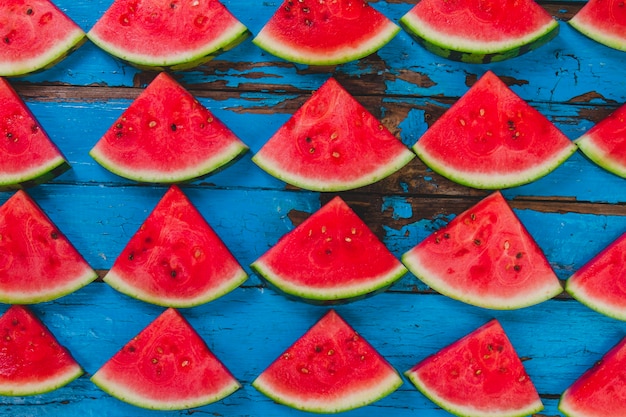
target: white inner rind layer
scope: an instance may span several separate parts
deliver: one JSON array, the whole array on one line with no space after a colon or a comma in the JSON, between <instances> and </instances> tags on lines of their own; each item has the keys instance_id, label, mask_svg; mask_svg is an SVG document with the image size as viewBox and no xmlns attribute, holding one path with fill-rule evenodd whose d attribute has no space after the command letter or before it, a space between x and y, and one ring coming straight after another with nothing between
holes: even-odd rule
<instances>
[{"instance_id":1,"label":"white inner rind layer","mask_svg":"<svg viewBox=\"0 0 626 417\"><path fill-rule=\"evenodd\" d=\"M384 26L380 27L377 33L371 35L369 41L349 45L330 51L326 49L317 51L313 51L303 48L295 42L291 43L286 43L282 40L275 37L270 30L263 28L252 41L256 45L270 53L276 56L292 62L310 65L333 65L345 63L365 57L377 51L390 41L400 31L400 27L389 20Z\"/></svg>"},{"instance_id":2,"label":"white inner rind layer","mask_svg":"<svg viewBox=\"0 0 626 417\"><path fill-rule=\"evenodd\" d=\"M569 24L577 30L588 37L602 44L621 51L626 51L626 37L617 35L608 31L601 27L596 27L592 22L586 21L577 14L568 21Z\"/></svg>"},{"instance_id":3,"label":"white inner rind layer","mask_svg":"<svg viewBox=\"0 0 626 417\"><path fill-rule=\"evenodd\" d=\"M390 369L386 375L382 376L376 376L373 381L361 381L363 385L368 384L364 387L335 395L335 399L323 400L312 398L304 391L297 396L292 391L282 391L261 374L252 384L256 389L268 397L280 403L299 410L317 413L337 413L350 410L370 404L384 397L393 392L402 385L403 381L394 369Z\"/></svg>"},{"instance_id":4,"label":"white inner rind layer","mask_svg":"<svg viewBox=\"0 0 626 417\"><path fill-rule=\"evenodd\" d=\"M554 20L548 22L540 28L521 37L490 41L481 41L445 32L441 32L427 22L423 20L411 13L408 13L399 20L416 35L433 44L446 49L471 53L484 54L496 53L513 49L528 44L550 32L558 26L558 22Z\"/></svg>"},{"instance_id":5,"label":"white inner rind layer","mask_svg":"<svg viewBox=\"0 0 626 417\"><path fill-rule=\"evenodd\" d=\"M597 145L593 135L585 134L584 135L574 141L574 142L583 153L591 160L599 166L616 175L626 178L626 166L618 162L605 152L601 147Z\"/></svg>"},{"instance_id":6,"label":"white inner rind layer","mask_svg":"<svg viewBox=\"0 0 626 417\"><path fill-rule=\"evenodd\" d=\"M43 380L39 380L27 383L19 383L9 384L11 383L0 384L0 395L21 396L41 394L53 391L65 385L79 377L84 373L81 367L77 363L66 367L62 370L56 370L56 374Z\"/></svg>"},{"instance_id":7,"label":"white inner rind layer","mask_svg":"<svg viewBox=\"0 0 626 417\"><path fill-rule=\"evenodd\" d=\"M41 164L33 166L15 173L0 175L0 186L7 185L14 185L35 180L40 177L67 163L64 157L59 155L49 160L45 161Z\"/></svg>"}]
</instances>

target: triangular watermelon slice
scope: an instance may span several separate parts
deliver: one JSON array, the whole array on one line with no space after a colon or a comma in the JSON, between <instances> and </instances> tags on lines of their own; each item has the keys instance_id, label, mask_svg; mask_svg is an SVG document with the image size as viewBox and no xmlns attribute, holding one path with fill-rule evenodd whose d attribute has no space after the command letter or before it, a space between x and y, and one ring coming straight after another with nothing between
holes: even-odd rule
<instances>
[{"instance_id":1,"label":"triangular watermelon slice","mask_svg":"<svg viewBox=\"0 0 626 417\"><path fill-rule=\"evenodd\" d=\"M622 1L588 0L583 6L568 22L573 27L580 32L590 38L606 46L622 51L626 51L626 7Z\"/></svg>"},{"instance_id":2,"label":"triangular watermelon slice","mask_svg":"<svg viewBox=\"0 0 626 417\"><path fill-rule=\"evenodd\" d=\"M610 317L626 321L626 232L618 238L579 269L566 281L565 290L579 301L591 308Z\"/></svg>"},{"instance_id":3,"label":"triangular watermelon slice","mask_svg":"<svg viewBox=\"0 0 626 417\"><path fill-rule=\"evenodd\" d=\"M624 104L604 119L595 125L579 138L574 141L583 154L587 156L590 160L610 172L621 177L626 178L626 104Z\"/></svg>"},{"instance_id":4,"label":"triangular watermelon slice","mask_svg":"<svg viewBox=\"0 0 626 417\"><path fill-rule=\"evenodd\" d=\"M86 285L97 278L97 274L44 212L23 190L19 190L4 203L0 208L0 302L12 304L28 304L49 301L66 295Z\"/></svg>"},{"instance_id":5,"label":"triangular watermelon slice","mask_svg":"<svg viewBox=\"0 0 626 417\"><path fill-rule=\"evenodd\" d=\"M544 254L512 210L500 192L494 192L450 221L447 225L432 234L402 256L402 260L409 270L433 289L440 293L469 304L494 309L516 309L532 305L549 299L562 292L562 287Z\"/></svg>"},{"instance_id":6,"label":"triangular watermelon slice","mask_svg":"<svg viewBox=\"0 0 626 417\"><path fill-rule=\"evenodd\" d=\"M20 396L42 394L56 389L66 385L83 374L83 370L65 347L61 346L55 337L37 317L34 313L24 306L13 305L0 318L0 395L9 396Z\"/></svg>"},{"instance_id":7,"label":"triangular watermelon slice","mask_svg":"<svg viewBox=\"0 0 626 417\"><path fill-rule=\"evenodd\" d=\"M31 186L46 182L68 170L70 166L60 151L50 139L32 113L7 80L0 77L0 130L7 139L0 142L0 190L13 189Z\"/></svg>"},{"instance_id":8,"label":"triangular watermelon slice","mask_svg":"<svg viewBox=\"0 0 626 417\"><path fill-rule=\"evenodd\" d=\"M605 354L602 359L598 361L562 393L559 403L558 408L567 417L613 417L626 416L626 338L624 338Z\"/></svg>"},{"instance_id":9,"label":"triangular watermelon slice","mask_svg":"<svg viewBox=\"0 0 626 417\"><path fill-rule=\"evenodd\" d=\"M474 331L423 360L405 373L412 383L427 397L444 409L456 415L466 417L516 417L532 415L544 408L541 400L519 357L499 322L493 319Z\"/></svg>"},{"instance_id":10,"label":"triangular watermelon slice","mask_svg":"<svg viewBox=\"0 0 626 417\"><path fill-rule=\"evenodd\" d=\"M318 322L296 341L253 381L252 385L262 393L277 402L296 409L318 413L336 413L349 410L370 404L395 391L403 382L396 370L360 335L333 310L329 310Z\"/></svg>"},{"instance_id":11,"label":"triangular watermelon slice","mask_svg":"<svg viewBox=\"0 0 626 417\"><path fill-rule=\"evenodd\" d=\"M213 354L200 336L177 310L169 308L153 321L102 366L91 378L92 382L106 392L122 401L144 408L158 410L179 410L203 406L221 400L240 388L240 384L218 358Z\"/></svg>"},{"instance_id":12,"label":"triangular watermelon slice","mask_svg":"<svg viewBox=\"0 0 626 417\"><path fill-rule=\"evenodd\" d=\"M115 174L137 181L160 183L172 183L192 180L210 174L232 162L248 150L246 145L191 94L166 73L162 71L129 106L90 151L90 155L99 163Z\"/></svg>"},{"instance_id":13,"label":"triangular watermelon slice","mask_svg":"<svg viewBox=\"0 0 626 417\"><path fill-rule=\"evenodd\" d=\"M401 18L400 22L407 32L429 51L448 59L471 63L484 63L500 61L518 56L545 44L556 36L559 31L558 22L533 0L468 1L430 0L421 0Z\"/></svg>"},{"instance_id":14,"label":"triangular watermelon slice","mask_svg":"<svg viewBox=\"0 0 626 417\"><path fill-rule=\"evenodd\" d=\"M468 91L429 128L413 147L418 156L434 171L451 180L470 187L486 189L501 189L529 183L550 173L576 151L576 146L554 125L544 116L509 89L493 72L487 71Z\"/></svg>"},{"instance_id":15,"label":"triangular watermelon slice","mask_svg":"<svg viewBox=\"0 0 626 417\"><path fill-rule=\"evenodd\" d=\"M211 227L179 188L173 184L165 194L123 250L103 279L114 288L126 294L141 300L155 304L174 307L190 307L211 301L231 291L247 279L247 274Z\"/></svg>"},{"instance_id":16,"label":"triangular watermelon slice","mask_svg":"<svg viewBox=\"0 0 626 417\"><path fill-rule=\"evenodd\" d=\"M193 68L210 60L220 53L233 48L249 36L251 32L218 0L172 0L168 1L150 0L115 0L86 35L98 46L109 53L139 68L149 70L180 70Z\"/></svg>"},{"instance_id":17,"label":"triangular watermelon slice","mask_svg":"<svg viewBox=\"0 0 626 417\"><path fill-rule=\"evenodd\" d=\"M308 218L296 228L282 237L278 242L251 265L260 274L273 285L287 294L317 303L333 303L353 300L382 291L406 273L406 268L385 246L368 227L341 198L337 196Z\"/></svg>"},{"instance_id":18,"label":"triangular watermelon slice","mask_svg":"<svg viewBox=\"0 0 626 417\"><path fill-rule=\"evenodd\" d=\"M370 5L364 0L336 0L330 1L308 0L285 0L252 41L255 45L276 56L292 62L311 65L330 65L341 64L365 57L377 51L389 42L401 30L398 26Z\"/></svg>"},{"instance_id":19,"label":"triangular watermelon slice","mask_svg":"<svg viewBox=\"0 0 626 417\"><path fill-rule=\"evenodd\" d=\"M5 0L0 3L0 35L2 39L0 51L0 76L18 76L25 75L51 67L83 44L86 39L84 31L49 0Z\"/></svg>"},{"instance_id":20,"label":"triangular watermelon slice","mask_svg":"<svg viewBox=\"0 0 626 417\"><path fill-rule=\"evenodd\" d=\"M332 76L321 86L263 146L251 159L263 169L272 175L294 186L316 191L335 191L348 190L373 183L394 173L416 156L382 124L346 91Z\"/></svg>"}]
</instances>

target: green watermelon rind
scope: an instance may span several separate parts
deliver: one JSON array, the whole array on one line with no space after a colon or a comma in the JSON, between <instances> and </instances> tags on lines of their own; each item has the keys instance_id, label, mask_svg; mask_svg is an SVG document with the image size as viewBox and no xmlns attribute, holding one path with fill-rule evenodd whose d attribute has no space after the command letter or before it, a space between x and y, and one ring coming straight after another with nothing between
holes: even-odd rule
<instances>
[{"instance_id":1,"label":"green watermelon rind","mask_svg":"<svg viewBox=\"0 0 626 417\"><path fill-rule=\"evenodd\" d=\"M231 277L224 279L222 285L217 288L212 288L210 292L206 293L202 293L192 298L187 297L179 298L172 296L159 296L157 297L147 294L136 287L128 284L129 280L112 270L108 271L103 278L104 281L116 290L133 298L149 303L165 307L184 308L188 308L193 307L207 303L221 297L234 290L247 280L248 276L244 269L238 268Z\"/></svg>"},{"instance_id":2,"label":"green watermelon rind","mask_svg":"<svg viewBox=\"0 0 626 417\"><path fill-rule=\"evenodd\" d=\"M568 24L582 34L591 39L605 46L622 51L626 51L626 40L624 37L612 36L607 33L600 28L588 23L586 23L581 19L579 14L575 14L568 22Z\"/></svg>"},{"instance_id":3,"label":"green watermelon rind","mask_svg":"<svg viewBox=\"0 0 626 417\"><path fill-rule=\"evenodd\" d=\"M333 65L339 65L360 59L368 56L376 52L392 40L402 28L391 21L388 21L386 25L380 29L378 33L370 38L368 42L365 42L353 47L346 46L345 49L338 51L331 55L327 53L321 54L304 53L301 49L291 48L279 41L273 38L267 31L263 29L253 38L252 43L269 53L275 56L288 61L301 64L318 66Z\"/></svg>"},{"instance_id":4,"label":"green watermelon rind","mask_svg":"<svg viewBox=\"0 0 626 417\"><path fill-rule=\"evenodd\" d=\"M405 372L405 376L415 385L422 394L443 409L455 415L465 417L520 417L533 415L539 411L543 410L544 406L540 399L535 402L517 410L495 410L491 413L484 410L477 410L471 407L465 407L461 405L453 404L438 395L427 387L422 381L416 373L410 370Z\"/></svg>"},{"instance_id":5,"label":"green watermelon rind","mask_svg":"<svg viewBox=\"0 0 626 417\"><path fill-rule=\"evenodd\" d=\"M264 380L263 373L253 381L251 385L260 392L276 402L295 409L315 413L338 413L347 411L371 404L387 396L397 390L403 383L402 379L394 369L390 369L387 375L383 378L378 378L376 386L370 388L353 394L342 397L340 401L331 403L323 403L319 401L313 401L309 400L305 397L306 393L303 394L303 398L288 398L279 394L274 390L269 382Z\"/></svg>"},{"instance_id":6,"label":"green watermelon rind","mask_svg":"<svg viewBox=\"0 0 626 417\"><path fill-rule=\"evenodd\" d=\"M346 191L372 184L385 178L399 170L415 158L415 154L407 148L401 150L395 158L378 169L356 180L350 181L344 181L321 178L317 180L306 176L302 176L282 170L280 167L263 157L258 153L252 157L252 161L265 171L274 177L289 184L306 190L322 192L331 192Z\"/></svg>"},{"instance_id":7,"label":"green watermelon rind","mask_svg":"<svg viewBox=\"0 0 626 417\"><path fill-rule=\"evenodd\" d=\"M12 175L0 175L0 191L7 191L28 188L45 183L53 179L71 169L70 165L62 155L58 156L28 170L23 171Z\"/></svg>"},{"instance_id":8,"label":"green watermelon rind","mask_svg":"<svg viewBox=\"0 0 626 417\"><path fill-rule=\"evenodd\" d=\"M261 259L259 259L251 264L252 269L258 273L261 277L275 289L286 295L295 299L318 305L331 305L340 304L357 301L383 292L408 272L405 266L400 263L386 273L375 277L368 277L367 281L350 286L343 286L340 288L325 289L321 288L317 289L304 286L295 285L292 281L283 278Z\"/></svg>"},{"instance_id":9,"label":"green watermelon rind","mask_svg":"<svg viewBox=\"0 0 626 417\"><path fill-rule=\"evenodd\" d=\"M545 160L530 169L516 172L499 173L497 172L488 172L480 173L473 171L464 171L456 169L433 157L424 149L420 146L419 139L412 149L425 164L436 173L452 181L465 186L480 189L490 189L495 190L515 187L527 184L539 179L551 173L569 158L579 148L573 143L569 146L565 147L558 153L552 155L550 159Z\"/></svg>"},{"instance_id":10,"label":"green watermelon rind","mask_svg":"<svg viewBox=\"0 0 626 417\"><path fill-rule=\"evenodd\" d=\"M521 38L511 39L489 43L472 40L465 38L455 38L447 34L443 34L409 12L400 18L400 24L408 34L427 50L437 55L451 60L469 63L483 63L498 62L519 56L544 45L557 36L560 28L558 22L553 19L543 27Z\"/></svg>"},{"instance_id":11,"label":"green watermelon rind","mask_svg":"<svg viewBox=\"0 0 626 417\"><path fill-rule=\"evenodd\" d=\"M602 168L611 173L626 179L626 166L616 161L609 155L602 151L600 147L595 144L595 137L591 134L585 134L574 141L582 153L590 160Z\"/></svg>"},{"instance_id":12,"label":"green watermelon rind","mask_svg":"<svg viewBox=\"0 0 626 417\"><path fill-rule=\"evenodd\" d=\"M57 43L55 47L50 49L44 54L19 64L14 62L6 63L0 62L0 76L11 77L23 76L28 75L49 69L61 61L85 43L87 39L85 32L81 28L77 26L74 30L70 32L64 40Z\"/></svg>"},{"instance_id":13,"label":"green watermelon rind","mask_svg":"<svg viewBox=\"0 0 626 417\"><path fill-rule=\"evenodd\" d=\"M249 149L243 142L237 141L233 141L224 149L199 165L192 166L184 170L179 170L172 172L162 172L157 169L151 170L145 170L135 169L131 167L123 167L112 161L95 147L90 150L89 155L101 165L111 172L122 177L139 182L159 183L166 184L187 182L199 179L209 175L214 174L226 168L235 162L246 153Z\"/></svg>"},{"instance_id":14,"label":"green watermelon rind","mask_svg":"<svg viewBox=\"0 0 626 417\"><path fill-rule=\"evenodd\" d=\"M523 294L516 298L510 297L495 297L491 299L484 297L476 297L468 296L462 289L447 285L443 285L437 272L426 267L415 254L410 251L402 255L401 259L404 265L422 281L440 294L465 303L479 307L496 310L513 310L531 306L551 299L563 291L560 281L555 279L551 273L546 281L545 287L542 291L536 290L535 296L531 297L527 294ZM537 280L543 279L538 277Z\"/></svg>"},{"instance_id":15,"label":"green watermelon rind","mask_svg":"<svg viewBox=\"0 0 626 417\"><path fill-rule=\"evenodd\" d=\"M240 383L233 378L232 384L226 386L218 392L212 393L210 395L200 396L196 398L177 401L167 400L157 401L138 395L133 395L124 384L117 384L113 381L106 378L105 374L97 372L91 377L91 381L98 387L105 392L114 397L129 404L146 409L168 411L180 410L204 406L222 400L242 387Z\"/></svg>"},{"instance_id":16,"label":"green watermelon rind","mask_svg":"<svg viewBox=\"0 0 626 417\"><path fill-rule=\"evenodd\" d=\"M248 38L251 34L248 28L240 22L234 22L222 35L211 43L200 49L189 51L181 51L178 55L159 58L144 54L140 54L126 51L111 43L106 41L100 37L94 29L87 32L87 38L100 48L110 54L124 61L141 70L158 71L178 71L191 69L203 64L213 59L217 56L234 48Z\"/></svg>"},{"instance_id":17,"label":"green watermelon rind","mask_svg":"<svg viewBox=\"0 0 626 417\"><path fill-rule=\"evenodd\" d=\"M626 310L622 307L618 306L614 306L607 302L602 302L589 295L584 288L576 284L569 280L567 280L565 284L565 291L582 304L593 310L606 316L617 320L626 321Z\"/></svg>"},{"instance_id":18,"label":"green watermelon rind","mask_svg":"<svg viewBox=\"0 0 626 417\"><path fill-rule=\"evenodd\" d=\"M84 374L84 371L80 365L75 364L72 366L68 366L64 372L42 381L37 381L26 384L0 384L0 395L5 396L28 396L44 394L58 389L66 385L75 380Z\"/></svg>"}]
</instances>

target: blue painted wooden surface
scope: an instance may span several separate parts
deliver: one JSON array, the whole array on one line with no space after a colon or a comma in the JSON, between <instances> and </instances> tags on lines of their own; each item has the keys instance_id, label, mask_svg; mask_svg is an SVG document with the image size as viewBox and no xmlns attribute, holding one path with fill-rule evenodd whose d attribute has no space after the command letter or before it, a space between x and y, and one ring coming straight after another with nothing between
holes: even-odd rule
<instances>
[{"instance_id":1,"label":"blue painted wooden surface","mask_svg":"<svg viewBox=\"0 0 626 417\"><path fill-rule=\"evenodd\" d=\"M572 30L565 22L581 4L554 1L541 3L561 21L558 38L526 55L496 64L474 65L446 61L423 50L403 31L378 53L363 60L331 68L310 68L281 61L261 51L248 40L199 69L173 74L236 133L252 149L241 161L215 175L182 188L250 274L245 285L215 302L182 311L212 349L242 383L243 388L223 401L191 411L153 412L127 405L101 392L88 378L116 351L160 313L163 309L125 297L99 281L59 300L32 307L87 371L85 376L52 393L32 397L0 398L0 416L145 416L156 415L295 416L304 414L275 404L258 393L249 383L278 355L325 312L325 308L288 300L265 287L247 266L331 196L291 188L260 170L250 158L315 88L332 74L410 147L434 119L467 90L472 81L490 68L574 140L626 99L626 54L599 45ZM73 169L51 182L28 191L95 269L105 272L167 188L137 184L108 173L86 153L153 76L114 59L88 42L66 60L45 72L10 80L72 165ZM556 406L560 393L626 333L626 324L597 314L565 295L529 308L507 312L478 309L433 293L409 273L385 293L337 308L341 315L402 373L420 360L494 317L501 321L545 402L544 416L559 416ZM553 173L529 185L502 191L563 280L626 230L626 181L603 171L577 153ZM398 257L438 227L478 200L485 192L459 187L432 173L417 160L381 183L341 194ZM345 414L351 416L409 416L440 417L447 416L406 381L398 391L375 404ZM224 4L255 34L278 6L279 1L230 0ZM87 31L112 0L59 0L55 3ZM374 1L373 5L395 22L415 4L415 0ZM12 194L0 192L0 203Z\"/></svg>"}]
</instances>

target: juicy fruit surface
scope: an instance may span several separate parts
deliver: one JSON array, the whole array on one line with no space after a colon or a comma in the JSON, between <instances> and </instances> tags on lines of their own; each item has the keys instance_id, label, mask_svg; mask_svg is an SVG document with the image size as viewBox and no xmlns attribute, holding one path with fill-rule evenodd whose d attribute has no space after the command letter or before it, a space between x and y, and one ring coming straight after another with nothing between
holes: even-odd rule
<instances>
[{"instance_id":1,"label":"juicy fruit surface","mask_svg":"<svg viewBox=\"0 0 626 417\"><path fill-rule=\"evenodd\" d=\"M365 340L357 333L333 310L329 310L322 318L291 346L256 379L252 385L267 396L278 402L300 410L323 413L333 413L345 411L369 404L393 392L402 384L402 380L393 367Z\"/></svg>"},{"instance_id":2,"label":"juicy fruit surface","mask_svg":"<svg viewBox=\"0 0 626 417\"><path fill-rule=\"evenodd\" d=\"M621 177L626 178L626 105L622 105L615 111L595 125L586 133L579 138L575 140L576 144L585 155L594 162L605 169Z\"/></svg>"},{"instance_id":3,"label":"juicy fruit surface","mask_svg":"<svg viewBox=\"0 0 626 417\"><path fill-rule=\"evenodd\" d=\"M443 408L454 414L467 417L484 417L488 416L509 417L530 415L543 409L543 405L537 392L522 363L501 326L496 320L492 320L476 330L422 361L406 372L407 376L424 395Z\"/></svg>"},{"instance_id":4,"label":"juicy fruit surface","mask_svg":"<svg viewBox=\"0 0 626 417\"><path fill-rule=\"evenodd\" d=\"M247 28L232 15L219 0L169 1L165 2L156 0L115 0L88 33L88 37L98 46L112 54L142 68L170 68L176 70L192 68L207 61L220 52L232 48L249 36Z\"/></svg>"},{"instance_id":5,"label":"juicy fruit surface","mask_svg":"<svg viewBox=\"0 0 626 417\"><path fill-rule=\"evenodd\" d=\"M608 316L622 320L626 320L626 274L626 232L579 269L567 280L565 289L575 298L591 308Z\"/></svg>"},{"instance_id":6,"label":"juicy fruit surface","mask_svg":"<svg viewBox=\"0 0 626 417\"><path fill-rule=\"evenodd\" d=\"M95 273L69 241L47 216L25 192L19 190L0 207L0 279L0 302L15 304L28 304L53 300L70 293L86 285L97 277Z\"/></svg>"},{"instance_id":7,"label":"juicy fruit surface","mask_svg":"<svg viewBox=\"0 0 626 417\"><path fill-rule=\"evenodd\" d=\"M626 9L622 0L589 0L569 22L570 25L588 37L602 44L619 50L626 51Z\"/></svg>"},{"instance_id":8,"label":"juicy fruit surface","mask_svg":"<svg viewBox=\"0 0 626 417\"><path fill-rule=\"evenodd\" d=\"M60 151L52 142L28 108L6 79L0 77L0 128L0 132L7 140L0 141L0 189L17 188L38 183L60 174L70 168L69 165Z\"/></svg>"},{"instance_id":9,"label":"juicy fruit surface","mask_svg":"<svg viewBox=\"0 0 626 417\"><path fill-rule=\"evenodd\" d=\"M401 18L401 22L405 28L431 51L450 59L477 63L503 60L522 54L547 42L558 33L558 23L540 6L532 0L509 0L503 1L481 0L471 2L456 0L422 0Z\"/></svg>"},{"instance_id":10,"label":"juicy fruit surface","mask_svg":"<svg viewBox=\"0 0 626 417\"><path fill-rule=\"evenodd\" d=\"M367 56L381 48L397 34L400 28L363 0L344 0L321 2L314 0L285 0L276 12L253 40L256 45L279 57L290 61L313 65L324 65L341 64Z\"/></svg>"},{"instance_id":11,"label":"juicy fruit surface","mask_svg":"<svg viewBox=\"0 0 626 417\"><path fill-rule=\"evenodd\" d=\"M0 35L3 39L0 43L0 76L15 76L24 75L47 68L62 59L70 52L81 45L85 39L85 34L80 27L48 0L11 0L0 3Z\"/></svg>"},{"instance_id":12,"label":"juicy fruit surface","mask_svg":"<svg viewBox=\"0 0 626 417\"><path fill-rule=\"evenodd\" d=\"M476 188L491 189L501 189L529 183L551 172L576 151L576 146L551 122L512 91L492 71L487 71L468 91L429 128L413 147L418 156L433 170L455 182Z\"/></svg>"},{"instance_id":13,"label":"juicy fruit surface","mask_svg":"<svg viewBox=\"0 0 626 417\"><path fill-rule=\"evenodd\" d=\"M246 279L247 275L231 253L207 222L177 186L171 187L128 243L104 278L107 283L124 293L147 302L166 306L189 307L210 301L221 296L235 288Z\"/></svg>"},{"instance_id":14,"label":"juicy fruit surface","mask_svg":"<svg viewBox=\"0 0 626 417\"><path fill-rule=\"evenodd\" d=\"M274 176L290 184L306 189L321 191L335 191L351 189L373 183L398 170L416 156L369 112L359 103L333 78L329 78L292 116L263 146L252 158L255 163Z\"/></svg>"},{"instance_id":15,"label":"juicy fruit surface","mask_svg":"<svg viewBox=\"0 0 626 417\"><path fill-rule=\"evenodd\" d=\"M100 368L91 378L94 383L113 396L121 400L143 408L163 410L176 410L202 406L219 400L229 395L241 387L228 370L210 350L201 338L179 312L171 308L165 311L129 342Z\"/></svg>"},{"instance_id":16,"label":"juicy fruit surface","mask_svg":"<svg viewBox=\"0 0 626 417\"><path fill-rule=\"evenodd\" d=\"M335 197L288 234L284 235L273 247L252 264L253 268L262 274L266 279L286 293L299 297L317 300L342 300L364 295L388 286L407 272L405 268L384 245L368 227L340 197Z\"/></svg>"},{"instance_id":17,"label":"juicy fruit surface","mask_svg":"<svg viewBox=\"0 0 626 417\"><path fill-rule=\"evenodd\" d=\"M626 377L626 339L623 339L608 352L567 389L562 393L558 409L569 417L612 417L626 415L626 393L624 389L624 381Z\"/></svg>"},{"instance_id":18,"label":"juicy fruit surface","mask_svg":"<svg viewBox=\"0 0 626 417\"><path fill-rule=\"evenodd\" d=\"M27 307L14 305L8 308L0 318L0 395L14 396L33 395L51 391L67 384L84 373L82 369L72 357L68 350L62 346L39 319Z\"/></svg>"},{"instance_id":19,"label":"juicy fruit surface","mask_svg":"<svg viewBox=\"0 0 626 417\"><path fill-rule=\"evenodd\" d=\"M90 155L98 162L111 171L123 177L138 181L171 183L191 180L211 173L233 161L248 149L235 135L204 106L170 76L162 71L122 114L90 151Z\"/></svg>"},{"instance_id":20,"label":"juicy fruit surface","mask_svg":"<svg viewBox=\"0 0 626 417\"><path fill-rule=\"evenodd\" d=\"M499 192L494 192L469 209L457 216L445 226L432 234L403 255L402 259L407 268L433 289L452 298L477 306L496 309L515 309L535 304L551 298L561 292L562 288L558 279L541 250Z\"/></svg>"}]
</instances>

